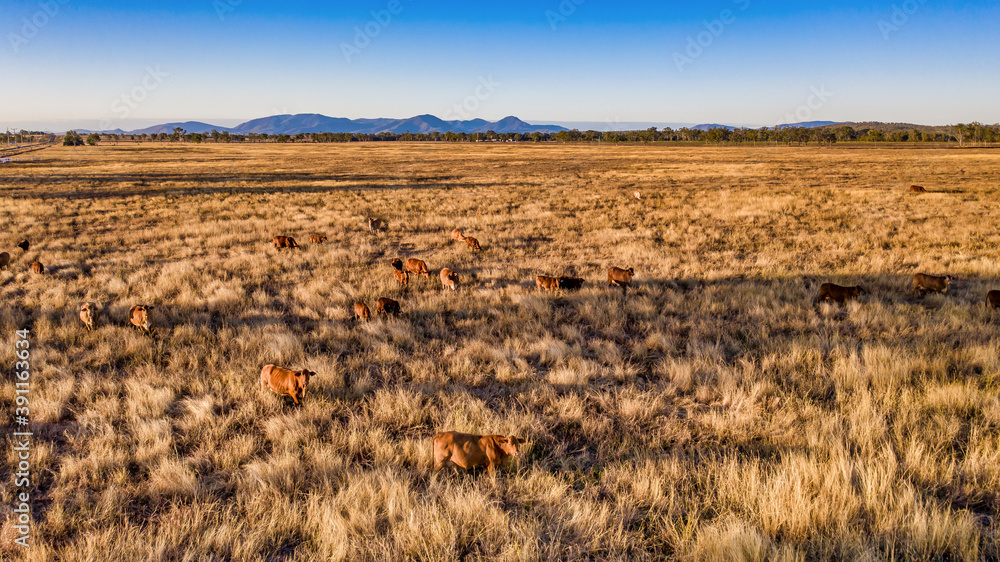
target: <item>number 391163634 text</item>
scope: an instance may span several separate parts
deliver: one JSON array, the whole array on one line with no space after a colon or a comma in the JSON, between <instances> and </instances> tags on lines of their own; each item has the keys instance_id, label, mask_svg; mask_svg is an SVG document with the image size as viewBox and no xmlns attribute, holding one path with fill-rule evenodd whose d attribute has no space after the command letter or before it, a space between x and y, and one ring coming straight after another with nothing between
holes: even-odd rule
<instances>
[{"instance_id":1,"label":"number 391163634 text","mask_svg":"<svg viewBox=\"0 0 1000 562\"><path fill-rule=\"evenodd\" d=\"M23 547L28 548L31 528L31 497L30 459L31 433L29 429L30 417L30 356L29 329L16 330L15 347L15 417L13 425L12 445L16 460L16 469L14 473L14 513L17 535L14 542Z\"/></svg>"}]
</instances>

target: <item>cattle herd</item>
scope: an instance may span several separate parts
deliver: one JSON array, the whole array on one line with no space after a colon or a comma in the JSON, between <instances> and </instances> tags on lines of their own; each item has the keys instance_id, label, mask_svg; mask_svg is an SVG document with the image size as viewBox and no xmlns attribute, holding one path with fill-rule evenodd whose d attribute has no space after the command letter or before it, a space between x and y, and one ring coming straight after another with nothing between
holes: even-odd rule
<instances>
[{"instance_id":1,"label":"cattle herd","mask_svg":"<svg viewBox=\"0 0 1000 562\"><path fill-rule=\"evenodd\" d=\"M434 467L437 471L446 466L467 469L485 466L491 475L505 458L518 455L518 445L525 441L513 436L495 435L480 436L449 431L437 434L433 440ZM289 396L295 404L299 404L305 393L308 382L317 373L307 370L293 370L269 364L262 368L260 379L262 391L270 390L282 396ZM393 274L400 286L407 286L410 275L431 278L430 270L424 260L395 258L389 262ZM815 302L832 301L840 304L866 293L862 286L847 287L824 282L820 287ZM538 275L535 280L536 291L579 290L585 282L584 278L562 276L553 277ZM952 277L915 273L910 291L946 293ZM634 268L610 267L607 274L608 286L621 288L624 296L631 286L634 274ZM128 322L146 334L150 333L149 311L154 310L151 305L137 304L128 309ZM101 309L96 303L86 302L79 306L79 318L89 332L95 330L101 318ZM381 316L397 316L401 314L400 302L387 297L379 297L375 304L375 314ZM457 290L460 283L459 274L444 266L438 273L443 288ZM479 240L464 235L461 230L455 229L450 232L452 240L464 242L471 251L482 252ZM293 237L280 235L272 238L273 246L279 250L300 248ZM371 320L371 311L365 303L360 301L353 304L354 318L359 321ZM368 218L369 231L376 234L387 231L386 221L375 218ZM987 293L986 305L991 308L1000 308L1000 290L992 290ZM0 252L0 269L9 269L11 258L9 252ZM321 234L310 234L309 239L312 244L322 244L329 239ZM44 265L39 261L33 261L29 266L35 274L44 274ZM15 246L26 253L30 246L29 241L24 239ZM921 186L911 186L911 192L926 192Z\"/></svg>"}]
</instances>

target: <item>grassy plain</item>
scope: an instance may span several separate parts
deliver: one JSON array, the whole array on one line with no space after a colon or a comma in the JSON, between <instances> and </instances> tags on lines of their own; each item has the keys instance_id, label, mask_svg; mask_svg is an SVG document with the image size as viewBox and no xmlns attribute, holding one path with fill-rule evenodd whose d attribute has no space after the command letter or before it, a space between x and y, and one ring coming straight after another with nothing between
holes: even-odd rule
<instances>
[{"instance_id":1,"label":"grassy plain","mask_svg":"<svg viewBox=\"0 0 1000 562\"><path fill-rule=\"evenodd\" d=\"M976 149L384 144L341 145L129 145L46 149L40 160L0 166L0 248L14 257L9 271L0 271L0 366L14 367L14 329L31 327L34 545L27 552L12 544L15 452L3 449L0 550L3 559L45 560L610 559L998 559L1000 491L1000 317L983 306L986 290L1000 287L1000 150ZM433 473L430 438L443 430L519 435L529 442L499 476ZM265 362L317 371L302 407L260 391L258 375ZM870 294L844 306L811 302L822 281L864 285ZM384 296L401 301L401 318L356 323L350 306ZM395 256L424 258L433 273L400 290L387 262ZM909 280L916 271L955 276L947 295L910 295ZM586 277L580 292L542 295L533 290L537 274ZM608 265L636 268L636 286L625 298L605 285ZM152 337L126 326L127 309L151 303ZM82 301L101 303L106 319L90 334L76 316ZM475 255L448 235L455 226L480 239L484 252ZM13 419L14 389L9 377L0 392L0 419ZM461 275L459 292L445 292L434 274L445 266ZM302 251L277 252L268 242L275 233L293 235ZM374 237L365 226L369 214L387 219L389 233ZM46 264L44 277L29 273L35 258ZM307 242L313 232L330 237L322 247ZM13 247L25 235L33 244L26 254ZM906 193L915 182L932 193Z\"/></svg>"}]
</instances>

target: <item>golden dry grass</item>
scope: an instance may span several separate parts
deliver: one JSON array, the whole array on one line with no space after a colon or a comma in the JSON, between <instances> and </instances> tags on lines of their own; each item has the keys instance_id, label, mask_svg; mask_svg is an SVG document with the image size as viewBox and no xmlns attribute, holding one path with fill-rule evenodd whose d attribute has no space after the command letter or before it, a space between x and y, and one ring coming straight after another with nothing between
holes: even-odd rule
<instances>
[{"instance_id":1,"label":"golden dry grass","mask_svg":"<svg viewBox=\"0 0 1000 562\"><path fill-rule=\"evenodd\" d=\"M1000 317L983 306L987 289L1000 288L1000 234L995 227L1000 190L1000 151L985 149L736 148L635 146L374 144L231 146L145 145L47 149L41 162L0 166L0 197L6 228L0 243L14 261L0 276L0 365L14 366L14 329L32 328L35 536L27 553L10 545L13 453L5 448L3 559L74 560L581 559L996 559L1000 554L996 520L1000 495ZM499 476L432 473L431 436L443 430L517 435L530 441ZM259 370L266 362L317 371L301 408L260 390ZM352 303L384 296L401 301L401 318L355 322ZM388 263L395 256L424 258L433 273L400 290ZM812 305L823 281L866 286L860 303ZM956 277L947 295L908 295L910 277L916 270ZM533 280L538 274L586 277L583 291L537 294ZM605 285L607 266L635 267L635 284L627 297ZM152 337L126 325L130 305L152 304ZM104 306L104 321L88 334L76 313L84 300ZM444 291L435 273L446 266L460 274L459 291ZM295 236L302 250L277 252L269 242L275 233ZM484 251L476 254L449 236L453 227L479 239ZM14 393L9 381L0 394L0 417L13 417ZM388 219L387 234L369 234L366 216ZM27 271L36 257L47 266L44 277ZM11 248L24 235L33 242L27 254ZM311 232L329 236L324 246L308 243ZM908 194L914 182L932 193Z\"/></svg>"}]
</instances>

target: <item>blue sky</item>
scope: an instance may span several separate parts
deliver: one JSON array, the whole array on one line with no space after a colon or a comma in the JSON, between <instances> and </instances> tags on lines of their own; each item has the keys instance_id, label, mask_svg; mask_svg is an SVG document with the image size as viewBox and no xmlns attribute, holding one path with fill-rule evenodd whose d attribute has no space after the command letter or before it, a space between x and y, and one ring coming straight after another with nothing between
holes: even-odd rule
<instances>
[{"instance_id":1,"label":"blue sky","mask_svg":"<svg viewBox=\"0 0 1000 562\"><path fill-rule=\"evenodd\" d=\"M202 120L224 125L277 113L317 113L347 117L407 117L425 112L449 119L519 117L530 122L667 123L720 123L765 125L804 120L873 120L944 124L973 121L1000 123L1000 1L967 3L925 0L818 3L753 0L715 0L698 3L577 0L474 2L395 0L332 2L211 0L160 2L115 2L76 0L2 1L0 10L0 125L87 128L129 126L173 120Z\"/></svg>"}]
</instances>

